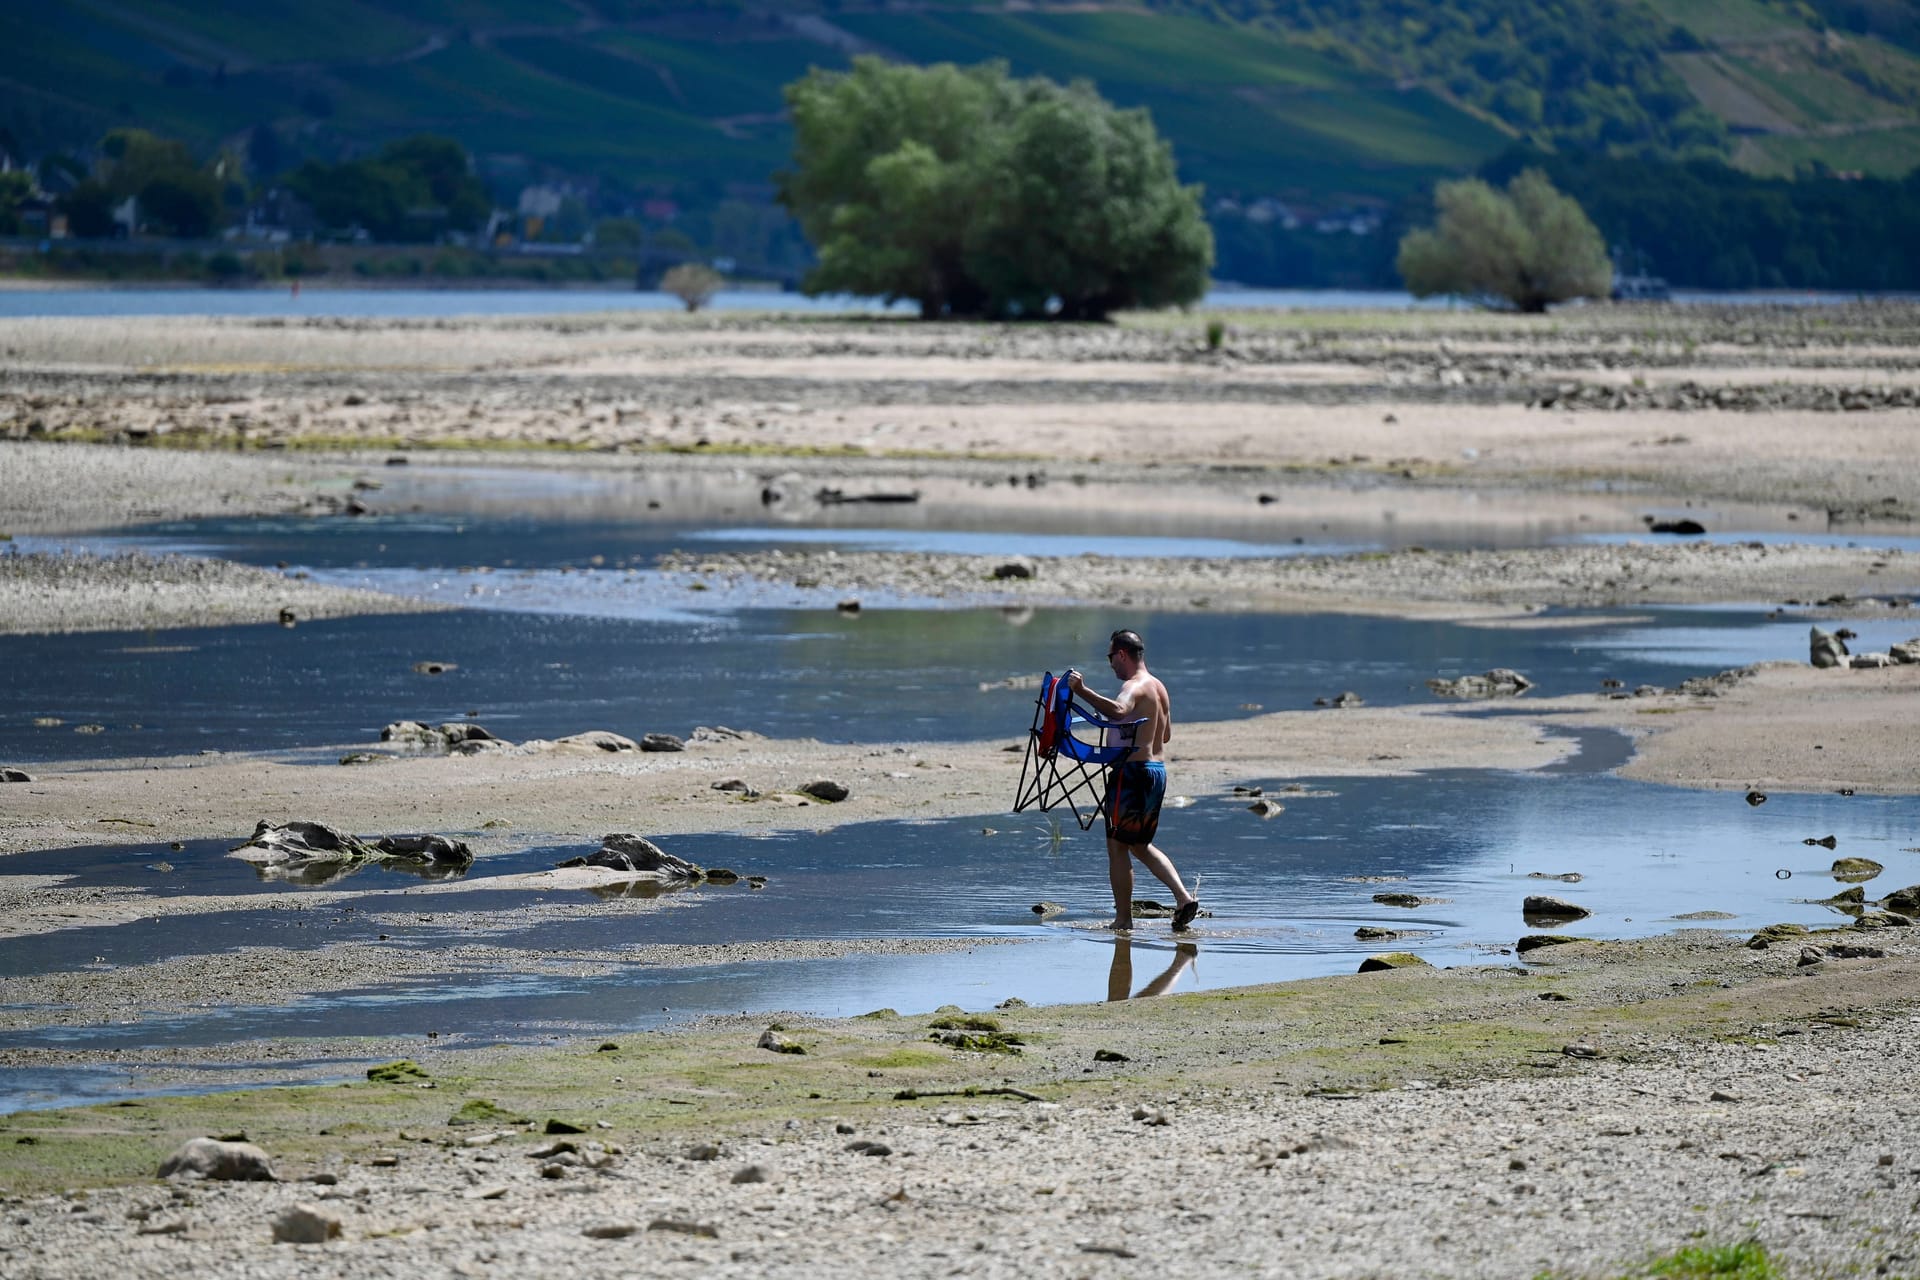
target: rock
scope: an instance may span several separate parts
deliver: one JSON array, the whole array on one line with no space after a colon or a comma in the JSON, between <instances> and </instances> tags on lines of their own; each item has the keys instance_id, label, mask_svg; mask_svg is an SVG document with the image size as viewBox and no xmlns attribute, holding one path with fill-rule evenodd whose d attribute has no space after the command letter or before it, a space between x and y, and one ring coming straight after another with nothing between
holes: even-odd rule
<instances>
[{"instance_id":1,"label":"rock","mask_svg":"<svg viewBox=\"0 0 1920 1280\"><path fill-rule=\"evenodd\" d=\"M696 880L704 876L704 868L667 852L643 837L628 833L614 833L603 836L601 848L590 855L561 862L559 866L593 866L671 880Z\"/></svg>"},{"instance_id":2,"label":"rock","mask_svg":"<svg viewBox=\"0 0 1920 1280\"><path fill-rule=\"evenodd\" d=\"M1022 558L998 564L992 571L992 576L994 580L1031 579L1036 576L1037 566L1032 560Z\"/></svg>"},{"instance_id":3,"label":"rock","mask_svg":"<svg viewBox=\"0 0 1920 1280\"><path fill-rule=\"evenodd\" d=\"M1568 935L1537 934L1522 936L1517 942L1515 948L1517 953L1524 954L1537 950L1556 946L1588 941L1589 939Z\"/></svg>"},{"instance_id":4,"label":"rock","mask_svg":"<svg viewBox=\"0 0 1920 1280\"><path fill-rule=\"evenodd\" d=\"M1831 866L1830 873L1834 879L1852 881L1865 881L1876 877L1884 871L1883 865L1871 859L1851 856L1835 859Z\"/></svg>"},{"instance_id":5,"label":"rock","mask_svg":"<svg viewBox=\"0 0 1920 1280\"><path fill-rule=\"evenodd\" d=\"M773 1170L767 1166L756 1164L750 1164L739 1169L731 1177L729 1182L735 1185L756 1184L771 1182L774 1178Z\"/></svg>"},{"instance_id":6,"label":"rock","mask_svg":"<svg viewBox=\"0 0 1920 1280\"><path fill-rule=\"evenodd\" d=\"M409 747L426 748L444 746L444 739L430 726L420 721L399 721L387 725L381 732L381 741Z\"/></svg>"},{"instance_id":7,"label":"rock","mask_svg":"<svg viewBox=\"0 0 1920 1280\"><path fill-rule=\"evenodd\" d=\"M1028 1007L1028 1002L1017 996L1010 996L995 1005L997 1010L1008 1010Z\"/></svg>"},{"instance_id":8,"label":"rock","mask_svg":"<svg viewBox=\"0 0 1920 1280\"><path fill-rule=\"evenodd\" d=\"M1895 664L1920 664L1920 637L1909 641L1889 646L1888 655Z\"/></svg>"},{"instance_id":9,"label":"rock","mask_svg":"<svg viewBox=\"0 0 1920 1280\"><path fill-rule=\"evenodd\" d=\"M294 628L298 623L298 616L292 608L283 606L278 612L278 623L285 628Z\"/></svg>"},{"instance_id":10,"label":"rock","mask_svg":"<svg viewBox=\"0 0 1920 1280\"><path fill-rule=\"evenodd\" d=\"M1130 904L1131 916L1136 919L1146 919L1169 918L1175 913L1172 905L1149 899L1132 899Z\"/></svg>"},{"instance_id":11,"label":"rock","mask_svg":"<svg viewBox=\"0 0 1920 1280\"><path fill-rule=\"evenodd\" d=\"M664 733L645 733L640 740L639 749L643 752L658 753L679 752L686 750L686 743L677 736Z\"/></svg>"},{"instance_id":12,"label":"rock","mask_svg":"<svg viewBox=\"0 0 1920 1280\"><path fill-rule=\"evenodd\" d=\"M1688 536L1697 536L1705 534L1706 529L1700 522L1687 518L1665 521L1647 517L1648 531L1652 533Z\"/></svg>"},{"instance_id":13,"label":"rock","mask_svg":"<svg viewBox=\"0 0 1920 1280\"><path fill-rule=\"evenodd\" d=\"M864 1156L877 1157L884 1157L893 1154L892 1148L884 1143L861 1139L857 1139L845 1145L846 1151Z\"/></svg>"},{"instance_id":14,"label":"rock","mask_svg":"<svg viewBox=\"0 0 1920 1280\"><path fill-rule=\"evenodd\" d=\"M1797 964L1801 967L1817 964L1828 959L1839 959L1884 958L1887 954L1883 948L1858 944L1830 943L1823 946L1803 945Z\"/></svg>"},{"instance_id":15,"label":"rock","mask_svg":"<svg viewBox=\"0 0 1920 1280\"><path fill-rule=\"evenodd\" d=\"M1835 634L1826 631L1816 625L1810 628L1810 664L1816 668L1831 668L1845 666L1843 660L1850 654L1844 642Z\"/></svg>"},{"instance_id":16,"label":"rock","mask_svg":"<svg viewBox=\"0 0 1920 1280\"><path fill-rule=\"evenodd\" d=\"M374 843L373 848L389 861L403 861L432 867L463 868L471 866L474 860L474 854L465 842L434 834L386 836Z\"/></svg>"},{"instance_id":17,"label":"rock","mask_svg":"<svg viewBox=\"0 0 1920 1280\"><path fill-rule=\"evenodd\" d=\"M623 1239L638 1233L640 1229L636 1223L605 1223L588 1226L582 1230L582 1235L587 1238L608 1240Z\"/></svg>"},{"instance_id":18,"label":"rock","mask_svg":"<svg viewBox=\"0 0 1920 1280\"><path fill-rule=\"evenodd\" d=\"M738 883L741 877L737 872L727 868L708 868L705 874L705 878L708 883L716 885L729 885Z\"/></svg>"},{"instance_id":19,"label":"rock","mask_svg":"<svg viewBox=\"0 0 1920 1280\"><path fill-rule=\"evenodd\" d=\"M458 665L450 662L430 661L420 661L412 664L412 670L418 674L437 676L458 669Z\"/></svg>"},{"instance_id":20,"label":"rock","mask_svg":"<svg viewBox=\"0 0 1920 1280\"><path fill-rule=\"evenodd\" d=\"M603 730L593 730L560 738L553 741L552 748L566 750L587 750L620 753L637 751L641 748L635 741L622 735Z\"/></svg>"},{"instance_id":21,"label":"rock","mask_svg":"<svg viewBox=\"0 0 1920 1280\"><path fill-rule=\"evenodd\" d=\"M1744 1100L1740 1096L1724 1090L1716 1089L1710 1092L1709 1101L1716 1102L1738 1103Z\"/></svg>"},{"instance_id":22,"label":"rock","mask_svg":"<svg viewBox=\"0 0 1920 1280\"><path fill-rule=\"evenodd\" d=\"M1364 705L1364 699L1354 691L1348 690L1329 698L1315 698L1315 705L1339 709L1356 708Z\"/></svg>"},{"instance_id":23,"label":"rock","mask_svg":"<svg viewBox=\"0 0 1920 1280\"><path fill-rule=\"evenodd\" d=\"M1529 872L1526 878L1541 880L1550 880L1567 883L1581 883L1585 877L1580 873L1575 872L1563 873L1551 873Z\"/></svg>"},{"instance_id":24,"label":"rock","mask_svg":"<svg viewBox=\"0 0 1920 1280\"><path fill-rule=\"evenodd\" d=\"M648 1232L661 1231L713 1239L717 1239L719 1235L717 1228L711 1225L688 1220L665 1218L657 1218L649 1222Z\"/></svg>"},{"instance_id":25,"label":"rock","mask_svg":"<svg viewBox=\"0 0 1920 1280\"><path fill-rule=\"evenodd\" d=\"M850 793L848 788L839 782L824 778L810 781L798 788L799 792L818 800L831 803L835 803L846 800Z\"/></svg>"},{"instance_id":26,"label":"rock","mask_svg":"<svg viewBox=\"0 0 1920 1280\"><path fill-rule=\"evenodd\" d=\"M1371 926L1361 926L1354 931L1355 940L1372 941L1388 941L1400 938L1402 933L1396 930Z\"/></svg>"},{"instance_id":27,"label":"rock","mask_svg":"<svg viewBox=\"0 0 1920 1280\"><path fill-rule=\"evenodd\" d=\"M1575 919L1584 918L1592 914L1588 909L1562 899L1546 895L1528 895L1523 902L1523 916L1559 919Z\"/></svg>"},{"instance_id":28,"label":"rock","mask_svg":"<svg viewBox=\"0 0 1920 1280\"><path fill-rule=\"evenodd\" d=\"M345 766L375 764L391 760L392 756L384 753L370 752L349 752L339 757L339 764Z\"/></svg>"},{"instance_id":29,"label":"rock","mask_svg":"<svg viewBox=\"0 0 1920 1280\"><path fill-rule=\"evenodd\" d=\"M1857 885L1840 891L1828 899L1822 901L1822 905L1828 905L1842 908L1863 906L1865 901L1863 888Z\"/></svg>"},{"instance_id":30,"label":"rock","mask_svg":"<svg viewBox=\"0 0 1920 1280\"><path fill-rule=\"evenodd\" d=\"M710 789L721 792L741 795L749 799L757 797L760 793L743 780L736 777L713 782Z\"/></svg>"},{"instance_id":31,"label":"rock","mask_svg":"<svg viewBox=\"0 0 1920 1280\"><path fill-rule=\"evenodd\" d=\"M1767 799L1767 795L1756 790L1750 790L1745 797L1746 802L1751 806L1756 807L1765 803Z\"/></svg>"},{"instance_id":32,"label":"rock","mask_svg":"<svg viewBox=\"0 0 1920 1280\"><path fill-rule=\"evenodd\" d=\"M276 1216L272 1223L272 1234L276 1243L317 1244L340 1238L343 1232L343 1224L339 1218L312 1204L302 1202L293 1204Z\"/></svg>"},{"instance_id":33,"label":"rock","mask_svg":"<svg viewBox=\"0 0 1920 1280\"><path fill-rule=\"evenodd\" d=\"M1920 883L1888 893L1881 900L1880 905L1889 911L1909 916L1920 916Z\"/></svg>"},{"instance_id":34,"label":"rock","mask_svg":"<svg viewBox=\"0 0 1920 1280\"><path fill-rule=\"evenodd\" d=\"M246 1142L230 1142L203 1137L188 1141L162 1163L158 1172L159 1177L187 1176L222 1181L278 1181L267 1154L257 1146Z\"/></svg>"},{"instance_id":35,"label":"rock","mask_svg":"<svg viewBox=\"0 0 1920 1280\"><path fill-rule=\"evenodd\" d=\"M1454 679L1436 678L1427 680L1427 687L1438 696L1468 699L1516 696L1533 687L1532 682L1519 672L1506 668L1497 668L1480 675L1462 676Z\"/></svg>"},{"instance_id":36,"label":"rock","mask_svg":"<svg viewBox=\"0 0 1920 1280\"><path fill-rule=\"evenodd\" d=\"M445 722L438 726L438 733L448 746L453 746L467 742L495 741L494 735L480 725L467 720L457 722Z\"/></svg>"},{"instance_id":37,"label":"rock","mask_svg":"<svg viewBox=\"0 0 1920 1280\"><path fill-rule=\"evenodd\" d=\"M26 772L13 768L0 768L0 783L26 783L34 780Z\"/></svg>"},{"instance_id":38,"label":"rock","mask_svg":"<svg viewBox=\"0 0 1920 1280\"><path fill-rule=\"evenodd\" d=\"M1851 655L1846 665L1851 669L1876 669L1897 665L1889 654L1877 652L1866 652Z\"/></svg>"},{"instance_id":39,"label":"rock","mask_svg":"<svg viewBox=\"0 0 1920 1280\"><path fill-rule=\"evenodd\" d=\"M1270 819L1277 816L1285 811L1285 806L1279 802L1266 798L1260 798L1247 806L1248 810L1263 819Z\"/></svg>"},{"instance_id":40,"label":"rock","mask_svg":"<svg viewBox=\"0 0 1920 1280\"><path fill-rule=\"evenodd\" d=\"M1814 838L1810 837L1803 839L1803 844L1812 847L1822 847L1831 850L1837 847L1837 838L1830 833L1827 837Z\"/></svg>"},{"instance_id":41,"label":"rock","mask_svg":"<svg viewBox=\"0 0 1920 1280\"><path fill-rule=\"evenodd\" d=\"M1767 949L1776 942L1807 935L1809 931L1806 926L1794 923L1780 923L1765 927L1750 937L1746 945L1750 949Z\"/></svg>"},{"instance_id":42,"label":"rock","mask_svg":"<svg viewBox=\"0 0 1920 1280\"><path fill-rule=\"evenodd\" d=\"M862 606L859 599L850 597L839 600L835 605L837 612L848 615L855 615L861 612Z\"/></svg>"},{"instance_id":43,"label":"rock","mask_svg":"<svg viewBox=\"0 0 1920 1280\"><path fill-rule=\"evenodd\" d=\"M1422 967L1431 967L1427 962L1415 954L1407 952L1373 954L1363 959L1357 971L1361 973L1385 971L1407 968Z\"/></svg>"},{"instance_id":44,"label":"rock","mask_svg":"<svg viewBox=\"0 0 1920 1280\"><path fill-rule=\"evenodd\" d=\"M706 744L758 740L763 739L764 735L749 731L733 729L725 726L703 726L696 726L687 739L688 743Z\"/></svg>"},{"instance_id":45,"label":"rock","mask_svg":"<svg viewBox=\"0 0 1920 1280\"><path fill-rule=\"evenodd\" d=\"M722 1153L722 1149L717 1145L709 1143L700 1143L689 1147L683 1154L683 1158L697 1162L710 1162L718 1159Z\"/></svg>"},{"instance_id":46,"label":"rock","mask_svg":"<svg viewBox=\"0 0 1920 1280\"><path fill-rule=\"evenodd\" d=\"M1101 1063L1122 1063L1132 1061L1129 1056L1114 1050L1103 1048L1094 1050L1093 1061Z\"/></svg>"},{"instance_id":47,"label":"rock","mask_svg":"<svg viewBox=\"0 0 1920 1280\"><path fill-rule=\"evenodd\" d=\"M1033 913L1039 915L1044 919L1064 912L1066 908L1060 903L1044 900L1033 905L1031 909Z\"/></svg>"},{"instance_id":48,"label":"rock","mask_svg":"<svg viewBox=\"0 0 1920 1280\"><path fill-rule=\"evenodd\" d=\"M1371 899L1375 904L1410 909L1416 908L1430 901L1416 894L1389 891L1374 894Z\"/></svg>"},{"instance_id":49,"label":"rock","mask_svg":"<svg viewBox=\"0 0 1920 1280\"><path fill-rule=\"evenodd\" d=\"M762 1033L757 1043L758 1048L781 1054L800 1055L806 1054L805 1048L797 1043L787 1039L774 1028L769 1028Z\"/></svg>"},{"instance_id":50,"label":"rock","mask_svg":"<svg viewBox=\"0 0 1920 1280\"><path fill-rule=\"evenodd\" d=\"M255 831L247 841L232 848L229 853L251 862L271 865L322 862L352 863L372 860L378 856L377 851L357 838L321 823L298 821L276 824L263 819L257 823Z\"/></svg>"},{"instance_id":51,"label":"rock","mask_svg":"<svg viewBox=\"0 0 1920 1280\"><path fill-rule=\"evenodd\" d=\"M1866 911L1857 916L1853 922L1853 927L1857 929L1898 928L1913 927L1914 919L1907 915L1886 911Z\"/></svg>"}]
</instances>

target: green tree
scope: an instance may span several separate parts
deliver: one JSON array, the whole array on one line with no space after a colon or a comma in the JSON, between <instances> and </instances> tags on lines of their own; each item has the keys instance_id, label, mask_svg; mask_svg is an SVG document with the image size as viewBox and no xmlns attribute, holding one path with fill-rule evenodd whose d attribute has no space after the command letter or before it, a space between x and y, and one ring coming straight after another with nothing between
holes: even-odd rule
<instances>
[{"instance_id":1,"label":"green tree","mask_svg":"<svg viewBox=\"0 0 1920 1280\"><path fill-rule=\"evenodd\" d=\"M469 170L467 154L455 142L425 134L388 144L373 157L336 164L308 161L286 177L287 187L312 206L322 223L333 228L361 227L377 240L395 242L427 241L445 229L471 231L481 227L492 207L483 186Z\"/></svg>"},{"instance_id":2,"label":"green tree","mask_svg":"<svg viewBox=\"0 0 1920 1280\"><path fill-rule=\"evenodd\" d=\"M1179 305L1201 296L1212 260L1212 240L1201 215L1198 188L1179 185L1171 152L1144 111L1118 112L1087 83L1064 87L1044 79L1012 80L1004 65L909 67L859 57L850 72L813 71L785 91L795 129L794 168L778 177L781 198L817 251L818 264L804 282L808 293L842 292L918 301L923 316L1039 316L1098 319L1121 307Z\"/></svg>"},{"instance_id":3,"label":"green tree","mask_svg":"<svg viewBox=\"0 0 1920 1280\"><path fill-rule=\"evenodd\" d=\"M17 235L20 229L18 210L21 203L33 195L34 185L32 177L23 170L14 169L0 173L0 234Z\"/></svg>"},{"instance_id":4,"label":"green tree","mask_svg":"<svg viewBox=\"0 0 1920 1280\"><path fill-rule=\"evenodd\" d=\"M1412 231L1399 242L1398 268L1409 290L1419 297L1450 294L1504 302L1523 312L1542 313L1549 304L1577 297L1605 297L1611 288L1611 267L1600 234L1575 201L1559 192L1539 169L1527 169L1515 177L1502 192L1478 178L1440 184L1434 195L1439 218L1435 227Z\"/></svg>"}]
</instances>

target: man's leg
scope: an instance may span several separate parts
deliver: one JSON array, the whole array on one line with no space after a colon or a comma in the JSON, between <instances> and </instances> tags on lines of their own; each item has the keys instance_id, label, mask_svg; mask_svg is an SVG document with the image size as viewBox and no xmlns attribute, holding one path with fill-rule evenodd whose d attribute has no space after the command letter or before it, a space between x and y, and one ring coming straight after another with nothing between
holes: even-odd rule
<instances>
[{"instance_id":1,"label":"man's leg","mask_svg":"<svg viewBox=\"0 0 1920 1280\"><path fill-rule=\"evenodd\" d=\"M1110 835L1107 842L1108 846L1110 882L1113 890L1116 912L1112 927L1116 929L1130 929L1132 925L1132 899L1134 876L1128 847Z\"/></svg>"},{"instance_id":2,"label":"man's leg","mask_svg":"<svg viewBox=\"0 0 1920 1280\"><path fill-rule=\"evenodd\" d=\"M1175 895L1176 907L1195 900L1194 895L1189 892L1168 856L1153 844L1130 846L1132 854L1159 880Z\"/></svg>"}]
</instances>

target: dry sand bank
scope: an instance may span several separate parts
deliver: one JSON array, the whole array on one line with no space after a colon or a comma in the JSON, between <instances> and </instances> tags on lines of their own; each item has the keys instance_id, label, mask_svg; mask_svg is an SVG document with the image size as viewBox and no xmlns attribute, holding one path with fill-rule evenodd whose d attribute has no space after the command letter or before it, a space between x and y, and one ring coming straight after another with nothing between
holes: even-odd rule
<instances>
[{"instance_id":1,"label":"dry sand bank","mask_svg":"<svg viewBox=\"0 0 1920 1280\"><path fill-rule=\"evenodd\" d=\"M1906 465L1920 363L1920 306L1888 305L1826 309L1586 309L1535 322L1474 315L1303 313L1231 316L1225 351L1206 351L1197 318L1142 317L1114 327L932 325L850 318L607 316L411 321L101 319L0 321L0 341L16 372L0 393L0 435L53 439L154 440L217 446L533 448L614 452L705 449L955 458L978 456L1352 470L1415 485L1582 489L1604 480L1674 497L1812 506L1855 523L1911 519L1920 509L1920 471Z\"/></svg>"},{"instance_id":2,"label":"dry sand bank","mask_svg":"<svg viewBox=\"0 0 1920 1280\"><path fill-rule=\"evenodd\" d=\"M1352 612L1465 616L1557 606L1613 608L1645 604L1720 601L1815 603L1839 598L1884 617L1914 616L1911 597L1920 589L1920 559L1896 549L1755 544L1600 545L1496 551L1429 551L1265 558L1010 557L893 552L806 551L678 553L661 558L661 566L677 573L823 586L856 598L863 588L962 598L987 592L1008 601L1132 604L1143 608Z\"/></svg>"},{"instance_id":3,"label":"dry sand bank","mask_svg":"<svg viewBox=\"0 0 1920 1280\"><path fill-rule=\"evenodd\" d=\"M374 614L434 612L445 606L370 591L324 585L259 568L222 561L177 556L62 554L8 554L0 549L0 635L97 631L126 631L247 624L297 625L300 620Z\"/></svg>"},{"instance_id":4,"label":"dry sand bank","mask_svg":"<svg viewBox=\"0 0 1920 1280\"><path fill-rule=\"evenodd\" d=\"M1539 965L1390 973L1096 1006L1011 1010L992 1017L1024 1042L1019 1056L956 1052L931 1041L928 1016L789 1023L797 1057L753 1047L764 1022L713 1020L705 1030L534 1050L460 1051L410 1045L437 1086L371 1085L148 1100L133 1108L12 1115L3 1124L14 1170L0 1244L9 1271L38 1276L173 1275L192 1257L268 1275L685 1274L752 1274L1205 1275L1244 1269L1307 1276L1619 1275L1686 1247L1756 1242L1785 1276L1900 1272L1912 1256L1920 1112L1903 1103L1904 1051L1920 1012L1920 958L1909 939L1880 937L1886 956L1800 966L1797 946L1755 952L1706 932L1640 942L1552 948ZM154 1185L152 1170L184 1138L240 1130L269 1153L285 1182ZM341 1224L332 1244L273 1245L271 1220L305 1201ZM551 1116L587 1127L558 1167L540 1127ZM896 1101L896 1091L1018 1088L1038 1101L1003 1095ZM493 1121L449 1128L446 1118L474 1099L497 1107Z\"/></svg>"}]
</instances>

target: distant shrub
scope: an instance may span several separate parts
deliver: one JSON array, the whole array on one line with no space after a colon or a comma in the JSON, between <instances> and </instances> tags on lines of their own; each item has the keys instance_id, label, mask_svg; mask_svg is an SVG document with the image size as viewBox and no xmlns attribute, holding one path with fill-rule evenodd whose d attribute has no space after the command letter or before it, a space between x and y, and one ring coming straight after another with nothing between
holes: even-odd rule
<instances>
[{"instance_id":1,"label":"distant shrub","mask_svg":"<svg viewBox=\"0 0 1920 1280\"><path fill-rule=\"evenodd\" d=\"M1398 265L1408 289L1417 296L1456 295L1507 305L1526 313L1543 312L1549 304L1579 297L1607 297L1613 276L1602 237L1577 202L1558 191L1541 171L1529 168L1515 177L1503 192L1476 178L1441 184L1434 194L1440 217L1433 228L1412 231L1400 242Z\"/></svg>"},{"instance_id":2,"label":"distant shrub","mask_svg":"<svg viewBox=\"0 0 1920 1280\"><path fill-rule=\"evenodd\" d=\"M1206 327L1206 343L1209 351L1217 351L1222 347L1225 335L1225 323L1217 318L1208 320Z\"/></svg>"},{"instance_id":3,"label":"distant shrub","mask_svg":"<svg viewBox=\"0 0 1920 1280\"><path fill-rule=\"evenodd\" d=\"M682 263L666 272L660 283L661 290L681 300L687 312L695 312L708 303L724 282L724 278L712 268L700 263Z\"/></svg>"},{"instance_id":4,"label":"distant shrub","mask_svg":"<svg viewBox=\"0 0 1920 1280\"><path fill-rule=\"evenodd\" d=\"M213 281L223 283L231 283L248 274L248 266L239 256L229 251L214 252L205 262L205 273Z\"/></svg>"}]
</instances>

